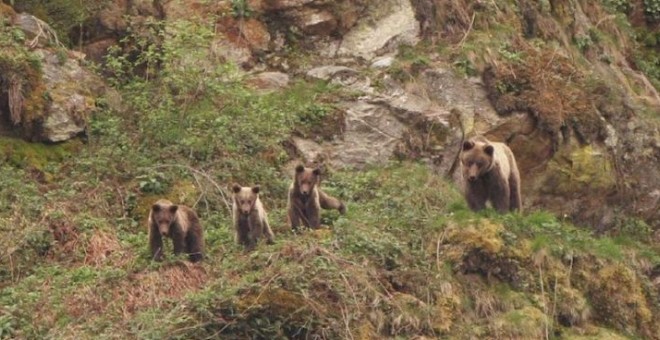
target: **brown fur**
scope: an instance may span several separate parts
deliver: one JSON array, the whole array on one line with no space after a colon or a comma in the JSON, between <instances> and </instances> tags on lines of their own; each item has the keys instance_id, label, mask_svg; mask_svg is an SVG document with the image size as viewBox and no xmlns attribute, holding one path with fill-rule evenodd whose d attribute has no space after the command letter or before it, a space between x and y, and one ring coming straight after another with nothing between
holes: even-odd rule
<instances>
[{"instance_id":1,"label":"brown fur","mask_svg":"<svg viewBox=\"0 0 660 340\"><path fill-rule=\"evenodd\" d=\"M273 244L273 234L268 221L267 215L259 196L260 186L248 187L243 187L238 184L232 185L233 197L233 216L236 242L243 245L249 250L253 249L261 236L265 236L268 244Z\"/></svg>"},{"instance_id":2,"label":"brown fur","mask_svg":"<svg viewBox=\"0 0 660 340\"><path fill-rule=\"evenodd\" d=\"M163 254L163 237L167 237L172 238L174 254L178 255L184 252L189 255L190 261L195 262L202 260L204 256L204 242L203 231L198 217L194 210L186 206L173 204L169 200L160 199L152 207L148 220L150 250L154 260L161 261Z\"/></svg>"},{"instance_id":3,"label":"brown fur","mask_svg":"<svg viewBox=\"0 0 660 340\"><path fill-rule=\"evenodd\" d=\"M312 229L316 229L320 227L320 209L337 209L341 214L345 214L346 208L344 204L337 199L326 194L319 188L320 180L320 169L315 169L307 168L302 165L297 165L293 182L289 188L288 199L288 222L292 229L296 230L301 224Z\"/></svg>"},{"instance_id":4,"label":"brown fur","mask_svg":"<svg viewBox=\"0 0 660 340\"><path fill-rule=\"evenodd\" d=\"M464 182L464 190L467 203L472 210L477 211L485 208L486 203L489 199L494 208L501 213L518 210L522 210L522 205L520 187L520 176L515 158L509 147L502 143L491 142L483 137L477 137L464 142L461 154L461 163Z\"/></svg>"}]
</instances>

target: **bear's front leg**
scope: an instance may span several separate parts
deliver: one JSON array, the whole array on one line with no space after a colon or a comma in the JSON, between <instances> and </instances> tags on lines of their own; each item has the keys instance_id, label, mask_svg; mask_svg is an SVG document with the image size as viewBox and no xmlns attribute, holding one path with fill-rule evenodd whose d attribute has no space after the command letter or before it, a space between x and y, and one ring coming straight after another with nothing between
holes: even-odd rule
<instances>
[{"instance_id":1,"label":"bear's front leg","mask_svg":"<svg viewBox=\"0 0 660 340\"><path fill-rule=\"evenodd\" d=\"M259 220L258 221L258 216L251 216L250 226L249 237L250 244L254 246L257 244L262 232L261 224Z\"/></svg>"},{"instance_id":2,"label":"bear's front leg","mask_svg":"<svg viewBox=\"0 0 660 340\"><path fill-rule=\"evenodd\" d=\"M478 179L476 182L467 184L465 191L466 200L470 209L473 211L479 211L484 209L488 198L488 193L482 181Z\"/></svg>"},{"instance_id":3,"label":"bear's front leg","mask_svg":"<svg viewBox=\"0 0 660 340\"><path fill-rule=\"evenodd\" d=\"M152 260L158 261L162 261L163 249L162 237L158 230L152 226L149 235L149 239L150 249L152 257Z\"/></svg>"},{"instance_id":4,"label":"bear's front leg","mask_svg":"<svg viewBox=\"0 0 660 340\"><path fill-rule=\"evenodd\" d=\"M295 206L293 206L289 208L288 213L288 219L290 226L291 227L293 231L297 231L299 229L300 225L300 215L298 211L296 210L300 210Z\"/></svg>"},{"instance_id":5,"label":"bear's front leg","mask_svg":"<svg viewBox=\"0 0 660 340\"><path fill-rule=\"evenodd\" d=\"M320 228L320 207L315 206L311 206L306 208L307 212L307 217L308 227L312 229L316 229Z\"/></svg>"},{"instance_id":6,"label":"bear's front leg","mask_svg":"<svg viewBox=\"0 0 660 340\"><path fill-rule=\"evenodd\" d=\"M490 184L488 190L489 188L489 197L494 208L500 213L505 213L509 212L510 204L510 191L509 186L507 181L501 180Z\"/></svg>"},{"instance_id":7,"label":"bear's front leg","mask_svg":"<svg viewBox=\"0 0 660 340\"><path fill-rule=\"evenodd\" d=\"M172 237L174 255L177 256L184 252L186 247L185 246L185 237L182 232L177 230L171 234L171 239Z\"/></svg>"}]
</instances>

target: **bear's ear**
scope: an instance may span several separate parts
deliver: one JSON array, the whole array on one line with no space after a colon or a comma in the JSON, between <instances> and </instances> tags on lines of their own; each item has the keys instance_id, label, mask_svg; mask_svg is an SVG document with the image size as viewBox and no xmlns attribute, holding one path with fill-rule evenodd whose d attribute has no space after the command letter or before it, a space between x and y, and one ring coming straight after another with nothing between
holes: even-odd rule
<instances>
[{"instance_id":1,"label":"bear's ear","mask_svg":"<svg viewBox=\"0 0 660 340\"><path fill-rule=\"evenodd\" d=\"M235 183L232 186L232 190L235 194L236 193L240 192L242 188L239 184Z\"/></svg>"},{"instance_id":2,"label":"bear's ear","mask_svg":"<svg viewBox=\"0 0 660 340\"><path fill-rule=\"evenodd\" d=\"M175 214L177 212L178 208L178 206L176 205L171 205L169 208L170 213Z\"/></svg>"},{"instance_id":3,"label":"bear's ear","mask_svg":"<svg viewBox=\"0 0 660 340\"><path fill-rule=\"evenodd\" d=\"M463 151L467 151L472 149L474 146L475 145L473 141L467 140L469 141L464 141L463 146Z\"/></svg>"},{"instance_id":4,"label":"bear's ear","mask_svg":"<svg viewBox=\"0 0 660 340\"><path fill-rule=\"evenodd\" d=\"M487 145L484 147L484 151L490 156L493 156L494 152L494 147L491 145Z\"/></svg>"},{"instance_id":5,"label":"bear's ear","mask_svg":"<svg viewBox=\"0 0 660 340\"><path fill-rule=\"evenodd\" d=\"M299 165L295 168L296 172L296 173L300 173L304 171L305 169L303 165Z\"/></svg>"},{"instance_id":6,"label":"bear's ear","mask_svg":"<svg viewBox=\"0 0 660 340\"><path fill-rule=\"evenodd\" d=\"M252 191L253 193L258 194L260 190L260 186L258 185L254 185L256 186L252 187Z\"/></svg>"},{"instance_id":7,"label":"bear's ear","mask_svg":"<svg viewBox=\"0 0 660 340\"><path fill-rule=\"evenodd\" d=\"M319 175L321 174L321 170L319 168L315 168L313 171L313 174L318 176Z\"/></svg>"},{"instance_id":8,"label":"bear's ear","mask_svg":"<svg viewBox=\"0 0 660 340\"><path fill-rule=\"evenodd\" d=\"M153 204L152 207L152 211L155 212L159 212L161 208L162 207L158 204Z\"/></svg>"}]
</instances>

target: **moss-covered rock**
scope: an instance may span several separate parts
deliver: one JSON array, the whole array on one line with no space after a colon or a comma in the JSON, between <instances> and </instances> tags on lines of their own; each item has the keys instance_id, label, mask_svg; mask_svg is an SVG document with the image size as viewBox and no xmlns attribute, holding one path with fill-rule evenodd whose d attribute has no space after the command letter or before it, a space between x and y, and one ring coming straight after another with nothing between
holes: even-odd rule
<instances>
[{"instance_id":1,"label":"moss-covered rock","mask_svg":"<svg viewBox=\"0 0 660 340\"><path fill-rule=\"evenodd\" d=\"M584 147L564 148L550 161L547 172L548 176L546 184L542 190L548 193L563 195L583 195L588 192L592 194L598 192L605 193L615 188L616 182L616 177L608 154L604 151L589 145Z\"/></svg>"},{"instance_id":2,"label":"moss-covered rock","mask_svg":"<svg viewBox=\"0 0 660 340\"><path fill-rule=\"evenodd\" d=\"M647 336L652 336L660 334L660 326L654 321L654 317L650 307L651 302L647 300L641 280L631 269L619 264L610 264L604 266L586 280L589 280L588 293L596 318L624 332L631 334L639 332Z\"/></svg>"}]
</instances>

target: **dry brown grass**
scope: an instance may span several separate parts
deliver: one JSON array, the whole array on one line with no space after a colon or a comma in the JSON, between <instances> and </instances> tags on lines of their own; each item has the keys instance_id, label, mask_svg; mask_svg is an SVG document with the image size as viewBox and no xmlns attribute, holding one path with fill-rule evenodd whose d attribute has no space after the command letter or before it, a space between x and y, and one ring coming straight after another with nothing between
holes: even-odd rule
<instances>
[{"instance_id":1,"label":"dry brown grass","mask_svg":"<svg viewBox=\"0 0 660 340\"><path fill-rule=\"evenodd\" d=\"M101 230L96 230L87 243L87 247L85 253L84 264L98 267L107 264L111 257L116 260L111 263L117 267L122 267L126 264L130 257L124 252L115 234L111 234Z\"/></svg>"},{"instance_id":2,"label":"dry brown grass","mask_svg":"<svg viewBox=\"0 0 660 340\"><path fill-rule=\"evenodd\" d=\"M201 265L182 261L155 271L147 271L130 275L127 279L103 289L96 285L89 285L83 286L73 292L65 299L67 311L71 316L89 318L106 314L112 311L114 315L121 315L124 320L130 320L137 312L153 307L160 307L172 301L180 300L186 295L205 287L209 279L206 269Z\"/></svg>"},{"instance_id":3,"label":"dry brown grass","mask_svg":"<svg viewBox=\"0 0 660 340\"><path fill-rule=\"evenodd\" d=\"M485 71L483 77L490 101L499 114L506 115L516 112L525 112L530 114L536 119L537 127L550 134L556 145L568 133L573 132L580 142L598 140L604 133L604 127L598 116L593 103L594 96L588 89L586 76L574 65L572 60L558 49L536 48L519 39L510 49L526 56L518 61L499 60L492 63Z\"/></svg>"}]
</instances>

